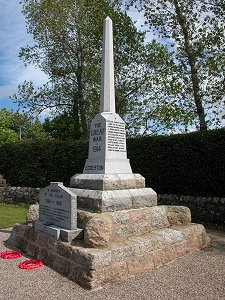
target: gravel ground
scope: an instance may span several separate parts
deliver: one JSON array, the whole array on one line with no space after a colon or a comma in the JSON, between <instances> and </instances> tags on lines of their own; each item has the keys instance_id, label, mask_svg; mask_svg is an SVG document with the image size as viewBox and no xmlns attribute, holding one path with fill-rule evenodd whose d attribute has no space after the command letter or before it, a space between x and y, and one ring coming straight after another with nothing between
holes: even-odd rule
<instances>
[{"instance_id":1,"label":"gravel ground","mask_svg":"<svg viewBox=\"0 0 225 300\"><path fill-rule=\"evenodd\" d=\"M164 267L137 276L126 281L122 281L105 285L103 288L95 290L86 290L45 266L40 269L37 269L28 271L19 269L18 266L19 262L23 261L27 258L25 256L15 260L5 260L0 258L0 300L39 300L78 299L105 300L114 299L118 300L123 299L144 299L153 300L157 299L196 300L203 300L207 299L214 300L225 300L225 232L213 230L207 230L212 240L212 246L203 251L184 257ZM0 252L8 249L4 244L10 233L10 229L0 229Z\"/></svg>"}]
</instances>

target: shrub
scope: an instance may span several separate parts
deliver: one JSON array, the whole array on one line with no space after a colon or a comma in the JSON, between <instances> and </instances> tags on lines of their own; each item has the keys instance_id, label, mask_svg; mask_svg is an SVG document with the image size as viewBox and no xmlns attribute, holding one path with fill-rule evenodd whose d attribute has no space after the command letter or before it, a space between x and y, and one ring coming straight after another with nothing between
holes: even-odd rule
<instances>
[{"instance_id":1,"label":"shrub","mask_svg":"<svg viewBox=\"0 0 225 300\"><path fill-rule=\"evenodd\" d=\"M146 179L146 186L152 187L158 193L189 195L218 196L225 196L225 155L224 151L225 147L225 129L217 130L203 132L196 132L187 134L166 136L148 137L128 140L128 156L131 162L133 172L140 172Z\"/></svg>"},{"instance_id":2,"label":"shrub","mask_svg":"<svg viewBox=\"0 0 225 300\"><path fill-rule=\"evenodd\" d=\"M50 181L62 181L67 187L71 176L77 173L81 173L83 170L85 159L87 157L88 149L88 142L66 141L46 141L27 141L16 143L3 145L0 149L0 172L7 180L7 182L14 186L44 187L50 183Z\"/></svg>"},{"instance_id":3,"label":"shrub","mask_svg":"<svg viewBox=\"0 0 225 300\"><path fill-rule=\"evenodd\" d=\"M146 186L151 187L158 193L175 194L199 196L217 196L221 197L225 195L225 156L224 152L225 146L225 129L179 135L147 137L131 139L127 141L128 154L133 172L142 174L146 179ZM69 184L69 180L72 175L82 172L88 153L88 142L70 141L58 141L53 141L21 142L4 145L0 147L0 172L7 180L11 185L18 186L42 187L48 185L50 181L62 181L67 187Z\"/></svg>"}]
</instances>

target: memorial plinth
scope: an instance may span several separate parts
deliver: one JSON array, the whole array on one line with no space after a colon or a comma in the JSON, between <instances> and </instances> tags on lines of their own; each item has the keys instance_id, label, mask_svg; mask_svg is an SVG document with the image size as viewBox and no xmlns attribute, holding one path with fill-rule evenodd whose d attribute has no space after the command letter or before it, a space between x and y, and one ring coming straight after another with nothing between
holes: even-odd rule
<instances>
[{"instance_id":1,"label":"memorial plinth","mask_svg":"<svg viewBox=\"0 0 225 300\"><path fill-rule=\"evenodd\" d=\"M34 229L41 234L45 235L52 239L57 240L69 241L81 235L82 230L77 227L77 196L71 192L68 188L64 187L62 182L52 182L50 185L40 190L39 201L39 219L34 222Z\"/></svg>"},{"instance_id":2,"label":"memorial plinth","mask_svg":"<svg viewBox=\"0 0 225 300\"><path fill-rule=\"evenodd\" d=\"M84 167L83 174L127 174L132 173L129 161L127 158L125 125L123 121L118 114L108 112L104 112L95 116L91 123L90 135L89 142L89 154L88 158Z\"/></svg>"},{"instance_id":3,"label":"memorial plinth","mask_svg":"<svg viewBox=\"0 0 225 300\"><path fill-rule=\"evenodd\" d=\"M12 233L8 242L18 247L32 257L40 259L47 265L63 275L87 288L96 288L112 280L125 279L134 275L160 267L185 255L204 248L209 244L209 239L203 226L198 224L192 224L190 211L187 207L169 206L157 206L157 194L150 188L145 188L145 179L139 174L133 174L127 156L125 126L123 121L115 111L114 71L113 64L112 21L106 17L104 28L102 72L100 110L91 123L88 157L84 167L83 174L75 174L71 179L69 188L64 187L62 183L52 183L41 191L39 220L34 223L34 229L28 226L20 225L14 226ZM84 236L78 242L77 238L81 238L80 234L76 235L76 230ZM80 230L76 227L77 219Z\"/></svg>"}]
</instances>

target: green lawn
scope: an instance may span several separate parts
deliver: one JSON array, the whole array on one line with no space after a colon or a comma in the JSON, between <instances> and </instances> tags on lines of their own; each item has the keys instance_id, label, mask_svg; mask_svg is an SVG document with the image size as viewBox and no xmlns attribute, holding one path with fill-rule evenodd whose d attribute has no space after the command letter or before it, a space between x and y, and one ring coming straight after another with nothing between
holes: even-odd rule
<instances>
[{"instance_id":1,"label":"green lawn","mask_svg":"<svg viewBox=\"0 0 225 300\"><path fill-rule=\"evenodd\" d=\"M8 204L0 203L0 229L10 227L14 225L16 223L25 223L26 221L26 213L28 209L28 205L23 204L23 205Z\"/></svg>"}]
</instances>

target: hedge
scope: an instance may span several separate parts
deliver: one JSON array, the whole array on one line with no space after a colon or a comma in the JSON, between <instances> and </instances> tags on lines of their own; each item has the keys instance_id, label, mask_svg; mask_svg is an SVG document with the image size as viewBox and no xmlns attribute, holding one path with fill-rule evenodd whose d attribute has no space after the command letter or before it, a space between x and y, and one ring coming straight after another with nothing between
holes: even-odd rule
<instances>
[{"instance_id":1,"label":"hedge","mask_svg":"<svg viewBox=\"0 0 225 300\"><path fill-rule=\"evenodd\" d=\"M130 160L133 172L142 174L146 179L146 186L152 187L158 194L174 194L200 196L216 196L221 197L225 196L225 129L204 132L196 132L188 134L165 136L146 137L127 140L128 157ZM50 181L61 181L68 186L70 177L77 173L81 173L88 154L88 142L68 141L34 141L32 142L23 142L7 144L0 147L0 172L7 180L11 185L18 186L42 187L48 185Z\"/></svg>"},{"instance_id":2,"label":"hedge","mask_svg":"<svg viewBox=\"0 0 225 300\"><path fill-rule=\"evenodd\" d=\"M147 185L151 187L159 194L174 194L198 196L216 196L221 197L225 196L225 129L202 132L196 132L188 134L165 136L149 137L138 139L128 140L128 153L132 166L133 172L139 172L145 177Z\"/></svg>"},{"instance_id":3,"label":"hedge","mask_svg":"<svg viewBox=\"0 0 225 300\"><path fill-rule=\"evenodd\" d=\"M88 142L66 141L47 141L41 140L39 141L27 141L16 143L6 144L0 147L0 172L11 186L43 187L54 181L58 182L62 182L67 186L69 185L70 177L77 173L82 173L85 160L88 154Z\"/></svg>"}]
</instances>

